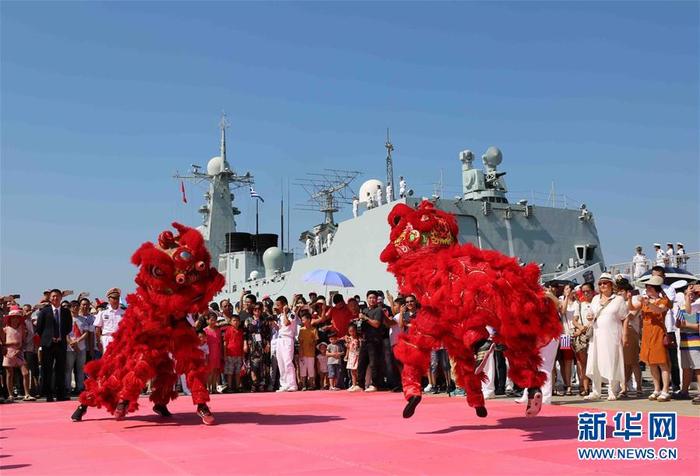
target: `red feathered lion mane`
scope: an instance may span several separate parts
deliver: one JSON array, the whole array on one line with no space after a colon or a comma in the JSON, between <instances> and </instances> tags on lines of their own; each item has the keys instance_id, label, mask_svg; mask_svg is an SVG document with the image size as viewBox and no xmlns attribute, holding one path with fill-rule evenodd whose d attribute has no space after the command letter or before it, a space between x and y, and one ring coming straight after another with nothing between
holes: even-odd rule
<instances>
[{"instance_id":1,"label":"red feathered lion mane","mask_svg":"<svg viewBox=\"0 0 700 476\"><path fill-rule=\"evenodd\" d=\"M128 402L128 413L138 409L139 394L148 382L152 382L151 402L163 406L178 396L173 389L179 374L185 374L195 404L205 404L209 399L206 384L208 369L193 326L186 319L187 314L207 311L208 304L224 285L224 277L210 265L210 257L201 234L197 230L173 222L177 235L170 231L160 233L157 243L147 242L141 245L132 257L132 263L139 267L135 281L137 285L135 292L127 296L128 307L102 358L89 362L85 369L89 377L85 383L86 390L80 395L81 405L103 407L113 414L120 402Z\"/></svg>"},{"instance_id":2,"label":"red feathered lion mane","mask_svg":"<svg viewBox=\"0 0 700 476\"><path fill-rule=\"evenodd\" d=\"M396 349L396 355L404 364L402 375L405 397L420 395L420 381L427 368L431 350L445 344L456 365L458 384L467 390L468 402L473 407L483 406L483 397L480 386L483 375L475 373L474 346L490 337L488 327L494 332L493 341L505 345L505 352L510 364L509 373L514 382L524 388L541 387L547 375L537 370L540 363L539 348L560 335L561 327L556 309L551 300L546 298L539 282L539 268L535 265L520 266L516 259L494 251L479 249L470 244L457 244L458 228L455 216L437 209L429 201L424 201L416 208L397 203L387 218L391 229L389 242L379 258L388 264L388 271L396 276L400 294L417 296L421 307L408 333L402 335Z\"/></svg>"},{"instance_id":3,"label":"red feathered lion mane","mask_svg":"<svg viewBox=\"0 0 700 476\"><path fill-rule=\"evenodd\" d=\"M205 311L210 300L223 287L224 278L216 269L210 266L210 255L199 231L177 223L171 225L180 233L176 236L170 231L163 231L158 238L158 243L146 242L132 255L131 262L140 268L134 282L138 285L137 292L163 307L183 315L188 313Z\"/></svg>"}]
</instances>

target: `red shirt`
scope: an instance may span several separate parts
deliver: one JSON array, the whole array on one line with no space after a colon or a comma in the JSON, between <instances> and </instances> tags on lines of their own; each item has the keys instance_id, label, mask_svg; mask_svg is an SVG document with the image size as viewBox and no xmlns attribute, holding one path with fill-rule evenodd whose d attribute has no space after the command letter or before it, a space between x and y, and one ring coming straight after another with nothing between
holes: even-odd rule
<instances>
[{"instance_id":1,"label":"red shirt","mask_svg":"<svg viewBox=\"0 0 700 476\"><path fill-rule=\"evenodd\" d=\"M224 336L225 341L226 345L226 356L235 357L244 357L244 333L242 329L237 329L231 326L226 329Z\"/></svg>"},{"instance_id":2,"label":"red shirt","mask_svg":"<svg viewBox=\"0 0 700 476\"><path fill-rule=\"evenodd\" d=\"M354 317L351 311L347 305L343 305L345 306L339 308L334 306L330 309L330 313L332 324L336 331L338 338L344 337L347 333L348 327L350 323Z\"/></svg>"}]
</instances>

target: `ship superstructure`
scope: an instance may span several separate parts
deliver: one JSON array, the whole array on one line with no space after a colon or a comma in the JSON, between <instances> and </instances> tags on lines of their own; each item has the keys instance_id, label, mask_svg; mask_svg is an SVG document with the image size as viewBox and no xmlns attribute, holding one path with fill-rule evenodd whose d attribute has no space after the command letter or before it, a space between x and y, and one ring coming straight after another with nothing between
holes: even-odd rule
<instances>
[{"instance_id":1,"label":"ship superstructure","mask_svg":"<svg viewBox=\"0 0 700 476\"><path fill-rule=\"evenodd\" d=\"M225 144L225 126L222 126L221 154L208 162L206 177L200 171L192 176L207 179L211 184L203 208L204 222L201 228L213 255L218 258L218 269L226 276L226 285L218 299L228 297L237 300L243 289L248 289L258 296L324 291L319 285L303 281L306 274L318 268L337 271L347 276L356 286L341 290L345 293L363 295L369 288L396 291L395 278L387 272L384 263L379 262L379 254L390 238L386 218L393 206L400 202L416 207L421 200L411 190L392 200L393 189L384 195L389 197L381 202L361 198L372 196L378 189L386 191L384 183L376 179L365 180L358 192L360 199L358 216L336 223L327 223L334 215L323 208L324 221L303 232L300 237L305 256L295 259L294 254L278 247L278 235L241 232L236 230L234 217L238 213L229 187L252 184L252 176L248 174L241 176L231 170L226 159ZM435 206L456 216L459 226L459 242L473 244L479 248L492 249L517 258L523 263L536 262L545 277L564 277L579 281L595 279L604 267L603 255L592 213L584 207L571 209L536 205L525 200L510 203L503 171L499 170L503 157L499 148L490 147L482 157L483 169L475 166L475 156L469 149L460 153L462 193L456 198L432 197ZM393 148L387 136L387 179L392 181L393 165L391 154Z\"/></svg>"}]
</instances>

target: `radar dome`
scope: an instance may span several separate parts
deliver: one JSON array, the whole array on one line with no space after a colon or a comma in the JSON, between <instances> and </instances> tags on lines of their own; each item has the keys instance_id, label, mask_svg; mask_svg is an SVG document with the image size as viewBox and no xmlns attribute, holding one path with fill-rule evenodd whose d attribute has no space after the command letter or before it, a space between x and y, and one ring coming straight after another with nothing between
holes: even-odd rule
<instances>
[{"instance_id":1,"label":"radar dome","mask_svg":"<svg viewBox=\"0 0 700 476\"><path fill-rule=\"evenodd\" d=\"M359 190L358 200L362 203L367 203L368 192L374 200L376 196L376 192L378 187L384 190L384 184L380 180L374 179L370 179L363 183Z\"/></svg>"},{"instance_id":2,"label":"radar dome","mask_svg":"<svg viewBox=\"0 0 700 476\"><path fill-rule=\"evenodd\" d=\"M212 176L221 173L223 169L223 159L219 156L211 158L207 165L207 174Z\"/></svg>"},{"instance_id":3,"label":"radar dome","mask_svg":"<svg viewBox=\"0 0 700 476\"><path fill-rule=\"evenodd\" d=\"M501 164L502 160L502 153L499 148L492 146L487 149L487 151L482 157L484 164L488 167L494 168Z\"/></svg>"},{"instance_id":4,"label":"radar dome","mask_svg":"<svg viewBox=\"0 0 700 476\"><path fill-rule=\"evenodd\" d=\"M268 277L274 276L276 272L284 272L284 254L279 247L274 246L269 248L264 252L262 257L263 263L265 270L265 276Z\"/></svg>"},{"instance_id":5,"label":"radar dome","mask_svg":"<svg viewBox=\"0 0 700 476\"><path fill-rule=\"evenodd\" d=\"M251 280L257 280L259 277L259 272L256 270L252 270L249 276L250 281Z\"/></svg>"}]
</instances>

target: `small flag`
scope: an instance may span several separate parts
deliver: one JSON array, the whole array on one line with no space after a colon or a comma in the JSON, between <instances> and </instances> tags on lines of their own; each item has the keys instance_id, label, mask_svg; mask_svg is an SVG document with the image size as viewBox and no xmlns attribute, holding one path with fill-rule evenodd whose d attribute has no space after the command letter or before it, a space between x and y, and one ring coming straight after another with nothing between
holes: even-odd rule
<instances>
[{"instance_id":1,"label":"small flag","mask_svg":"<svg viewBox=\"0 0 700 476\"><path fill-rule=\"evenodd\" d=\"M181 180L181 189L182 199L183 203L187 204L187 199L185 189L184 181Z\"/></svg>"},{"instance_id":2,"label":"small flag","mask_svg":"<svg viewBox=\"0 0 700 476\"><path fill-rule=\"evenodd\" d=\"M256 198L263 202L264 204L264 200L263 197L256 192L251 186L250 188L250 194L251 198Z\"/></svg>"}]
</instances>

